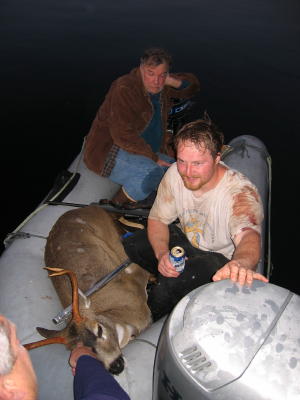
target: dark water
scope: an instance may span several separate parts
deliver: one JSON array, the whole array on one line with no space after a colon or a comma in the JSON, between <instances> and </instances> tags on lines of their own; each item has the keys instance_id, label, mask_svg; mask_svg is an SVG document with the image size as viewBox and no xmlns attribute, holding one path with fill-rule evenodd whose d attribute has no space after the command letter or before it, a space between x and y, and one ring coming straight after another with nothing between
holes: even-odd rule
<instances>
[{"instance_id":1,"label":"dark water","mask_svg":"<svg viewBox=\"0 0 300 400\"><path fill-rule=\"evenodd\" d=\"M202 91L199 97L201 109L207 109L212 119L223 129L227 140L241 134L257 135L266 145L272 157L273 167L272 214L272 258L274 266L273 282L300 293L300 282L295 278L298 266L296 229L298 225L298 168L300 121L299 111L300 97L300 5L298 0L202 0L168 1L113 0L109 2L94 0L36 1L2 0L0 4L1 135L2 143L1 161L2 181L1 210L1 239L27 216L49 191L58 172L69 165L80 150L83 138L87 133L96 111L113 79L125 73L138 64L139 57L144 48L151 46L164 46L174 55L174 71L190 71L197 74L202 84Z\"/></svg>"}]
</instances>

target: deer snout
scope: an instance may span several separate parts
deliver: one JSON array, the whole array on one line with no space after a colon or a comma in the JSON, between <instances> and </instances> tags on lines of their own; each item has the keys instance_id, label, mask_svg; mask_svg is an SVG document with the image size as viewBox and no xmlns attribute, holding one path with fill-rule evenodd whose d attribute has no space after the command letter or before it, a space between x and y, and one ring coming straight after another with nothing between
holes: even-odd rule
<instances>
[{"instance_id":1,"label":"deer snout","mask_svg":"<svg viewBox=\"0 0 300 400\"><path fill-rule=\"evenodd\" d=\"M121 373L124 369L124 360L122 355L120 355L116 360L111 363L109 368L109 372L115 375L117 375Z\"/></svg>"}]
</instances>

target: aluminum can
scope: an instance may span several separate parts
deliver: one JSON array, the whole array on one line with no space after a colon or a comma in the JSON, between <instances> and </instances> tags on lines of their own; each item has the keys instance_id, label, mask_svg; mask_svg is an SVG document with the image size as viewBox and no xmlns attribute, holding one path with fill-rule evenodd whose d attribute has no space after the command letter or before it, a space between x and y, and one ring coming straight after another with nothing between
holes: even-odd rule
<instances>
[{"instance_id":1,"label":"aluminum can","mask_svg":"<svg viewBox=\"0 0 300 400\"><path fill-rule=\"evenodd\" d=\"M177 272L182 273L184 269L185 265L185 252L183 248L179 246L176 246L172 248L169 255L170 261L176 270Z\"/></svg>"}]
</instances>

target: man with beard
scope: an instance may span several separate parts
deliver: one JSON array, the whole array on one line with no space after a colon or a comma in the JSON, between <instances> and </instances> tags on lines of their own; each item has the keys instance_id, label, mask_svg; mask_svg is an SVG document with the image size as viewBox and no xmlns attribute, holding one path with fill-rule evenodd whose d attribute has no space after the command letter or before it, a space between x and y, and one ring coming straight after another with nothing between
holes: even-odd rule
<instances>
[{"instance_id":1,"label":"man with beard","mask_svg":"<svg viewBox=\"0 0 300 400\"><path fill-rule=\"evenodd\" d=\"M175 146L177 153L177 162L170 167L160 183L157 196L149 215L147 231L148 237L142 231L130 237L123 242L130 259L157 276L158 283L149 290L148 302L155 320L170 312L180 299L192 290L208 282L229 279L242 285L250 285L255 278L267 283L268 279L255 271L260 257L261 243L261 223L263 219L263 210L261 200L256 187L242 174L226 166L221 160L221 151L223 144L223 133L210 121L201 119L185 125L175 137ZM176 271L169 258L170 249L175 246L183 247L187 256L185 268L181 274ZM179 227L171 224L179 218Z\"/></svg>"}]
</instances>

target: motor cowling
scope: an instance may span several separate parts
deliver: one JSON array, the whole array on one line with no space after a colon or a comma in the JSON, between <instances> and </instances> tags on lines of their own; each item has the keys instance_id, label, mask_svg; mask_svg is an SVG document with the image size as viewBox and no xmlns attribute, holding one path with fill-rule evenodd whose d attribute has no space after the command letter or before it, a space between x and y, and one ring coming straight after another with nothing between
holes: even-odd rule
<instances>
[{"instance_id":1,"label":"motor cowling","mask_svg":"<svg viewBox=\"0 0 300 400\"><path fill-rule=\"evenodd\" d=\"M229 400L295 400L300 398L299 378L300 374L300 317L298 312L300 305L300 297L285 289L275 285L254 281L251 287L243 287L228 280L208 284L194 290L180 301L171 314L161 334L155 361L154 374L153 400L193 400L198 399Z\"/></svg>"}]
</instances>

